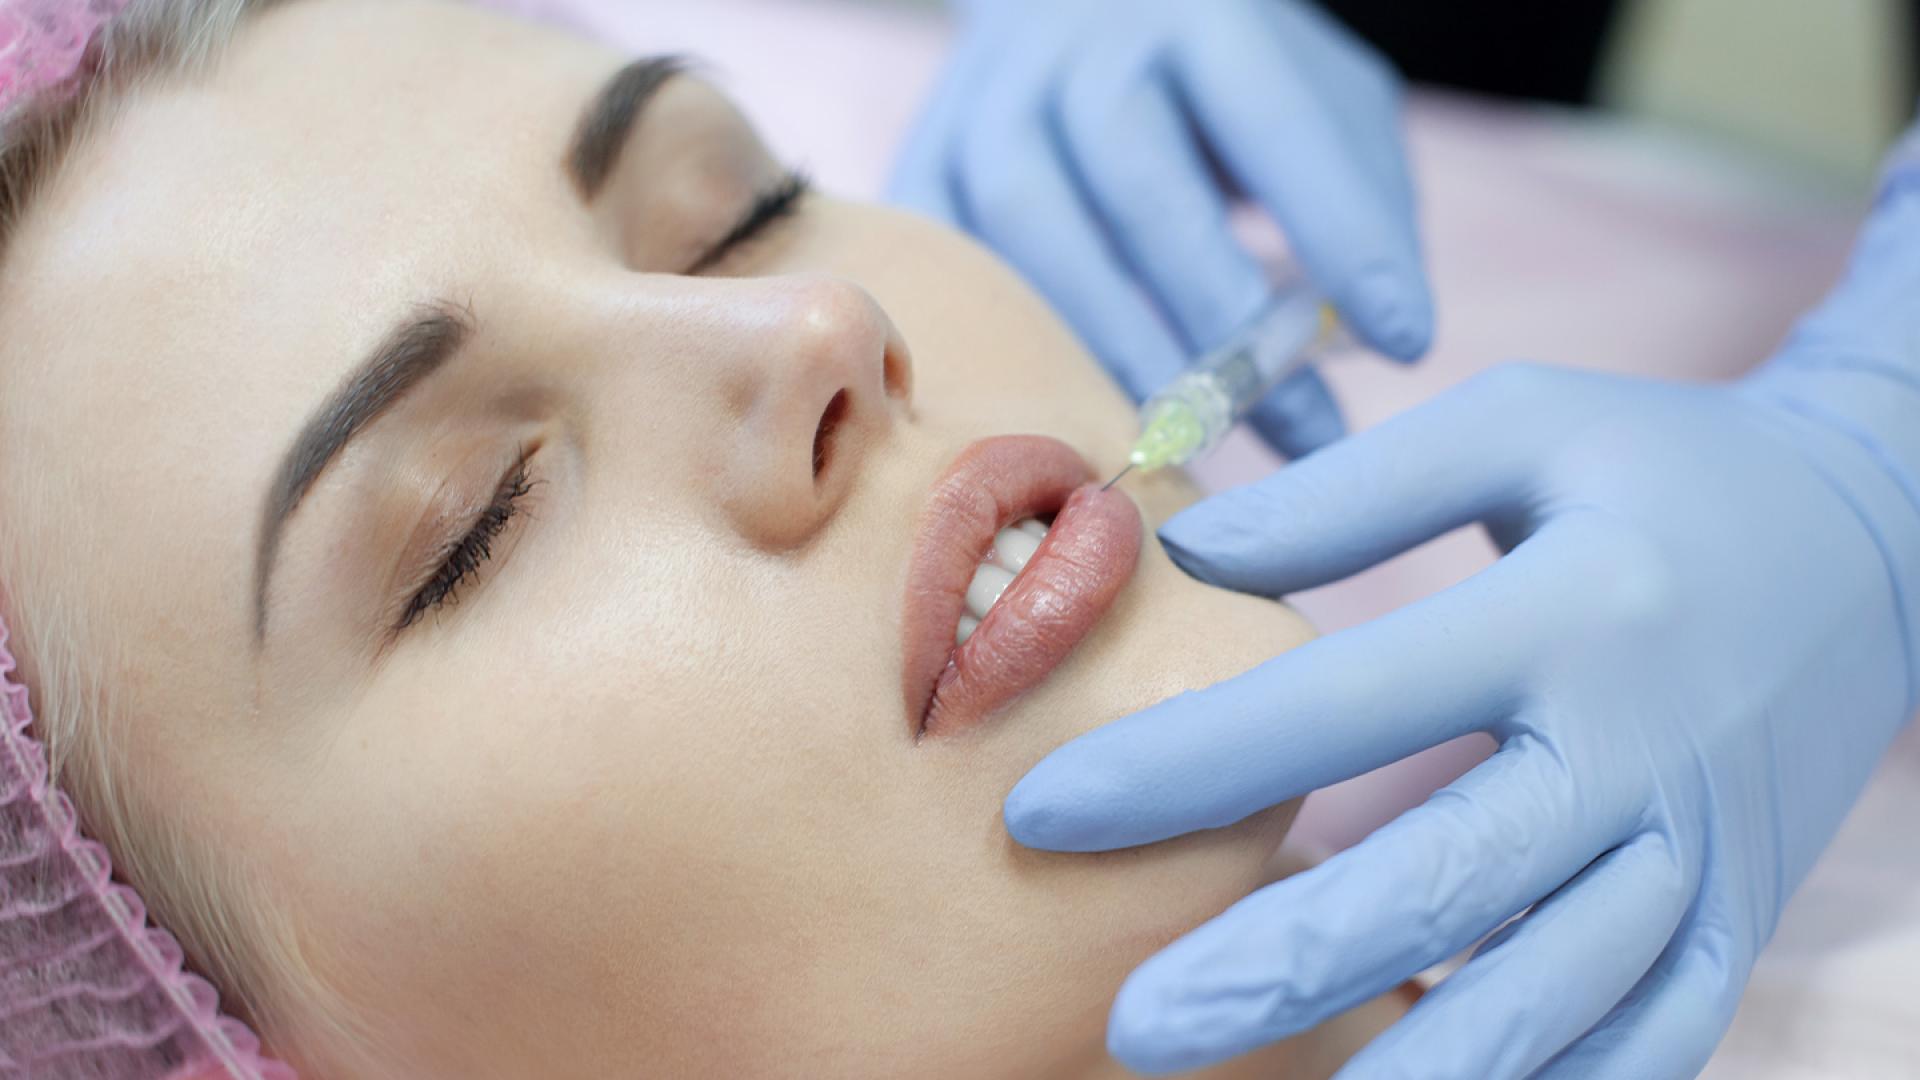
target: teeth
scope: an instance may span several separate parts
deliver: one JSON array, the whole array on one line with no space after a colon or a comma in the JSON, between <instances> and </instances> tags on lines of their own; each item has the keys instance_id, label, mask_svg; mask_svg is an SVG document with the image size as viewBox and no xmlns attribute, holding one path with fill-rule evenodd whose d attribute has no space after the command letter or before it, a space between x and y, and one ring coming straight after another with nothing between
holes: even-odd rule
<instances>
[{"instance_id":1,"label":"teeth","mask_svg":"<svg viewBox=\"0 0 1920 1080\"><path fill-rule=\"evenodd\" d=\"M1040 539L1018 528L1010 527L1001 530L994 539L992 561L1016 574L1023 569L1039 547Z\"/></svg>"},{"instance_id":2,"label":"teeth","mask_svg":"<svg viewBox=\"0 0 1920 1080\"><path fill-rule=\"evenodd\" d=\"M1015 577L1013 573L991 563L984 563L976 570L966 594L966 609L973 617L983 619L992 606Z\"/></svg>"},{"instance_id":3,"label":"teeth","mask_svg":"<svg viewBox=\"0 0 1920 1080\"><path fill-rule=\"evenodd\" d=\"M961 616L956 631L956 644L965 643L1016 576L1030 561L1047 534L1047 528L1034 519L1026 518L997 532L989 555L976 570L967 590L965 601L966 613Z\"/></svg>"}]
</instances>

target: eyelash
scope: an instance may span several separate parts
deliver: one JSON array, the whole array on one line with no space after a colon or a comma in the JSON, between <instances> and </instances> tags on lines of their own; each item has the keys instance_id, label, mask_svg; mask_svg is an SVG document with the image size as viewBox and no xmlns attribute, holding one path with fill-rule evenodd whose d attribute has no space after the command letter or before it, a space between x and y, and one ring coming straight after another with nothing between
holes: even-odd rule
<instances>
[{"instance_id":1,"label":"eyelash","mask_svg":"<svg viewBox=\"0 0 1920 1080\"><path fill-rule=\"evenodd\" d=\"M533 488L524 454L465 536L447 552L434 576L412 597L398 621L395 632L406 629L430 612L459 599L460 590L492 556L492 545L522 510L520 502ZM730 231L687 271L690 275L706 270L777 222L791 215L811 189L811 180L800 170L790 170L770 187L759 193Z\"/></svg>"},{"instance_id":2,"label":"eyelash","mask_svg":"<svg viewBox=\"0 0 1920 1080\"><path fill-rule=\"evenodd\" d=\"M447 552L434 576L425 583L408 603L396 627L396 632L407 628L431 611L458 601L460 588L492 557L492 546L515 516L522 511L521 501L535 485L528 473L527 456L525 452L466 534Z\"/></svg>"},{"instance_id":3,"label":"eyelash","mask_svg":"<svg viewBox=\"0 0 1920 1080\"><path fill-rule=\"evenodd\" d=\"M758 194L742 216L723 238L712 246L686 271L689 275L700 273L713 267L736 249L757 236L771 225L791 215L811 189L811 179L802 170L789 170L775 183Z\"/></svg>"}]
</instances>

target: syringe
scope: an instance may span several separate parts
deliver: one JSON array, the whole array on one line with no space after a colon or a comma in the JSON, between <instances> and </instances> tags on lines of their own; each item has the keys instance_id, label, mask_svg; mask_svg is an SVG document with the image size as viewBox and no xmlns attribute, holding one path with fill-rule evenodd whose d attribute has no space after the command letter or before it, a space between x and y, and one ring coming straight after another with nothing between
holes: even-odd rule
<instances>
[{"instance_id":1,"label":"syringe","mask_svg":"<svg viewBox=\"0 0 1920 1080\"><path fill-rule=\"evenodd\" d=\"M1128 465L1105 486L1109 487L1133 469L1148 471L1187 463L1215 446L1234 425L1271 391L1298 370L1344 344L1347 338L1331 305L1310 288L1302 285L1282 289L1275 300L1221 348L1207 354L1146 401L1141 409L1141 433L1130 452Z\"/></svg>"}]
</instances>

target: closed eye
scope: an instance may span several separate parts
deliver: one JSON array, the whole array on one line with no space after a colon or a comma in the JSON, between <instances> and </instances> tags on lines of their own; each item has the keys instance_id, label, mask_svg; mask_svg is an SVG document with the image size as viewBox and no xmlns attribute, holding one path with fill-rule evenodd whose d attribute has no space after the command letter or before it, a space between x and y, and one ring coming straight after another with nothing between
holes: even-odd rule
<instances>
[{"instance_id":1,"label":"closed eye","mask_svg":"<svg viewBox=\"0 0 1920 1080\"><path fill-rule=\"evenodd\" d=\"M395 632L403 631L429 612L458 600L462 587L475 577L492 557L494 544L521 510L521 502L536 483L528 475L528 454L523 450L514 466L501 482L494 496L459 539L445 548L433 564L435 569L412 595L394 628Z\"/></svg>"},{"instance_id":2,"label":"closed eye","mask_svg":"<svg viewBox=\"0 0 1920 1080\"><path fill-rule=\"evenodd\" d=\"M811 188L810 179L801 171L789 170L775 182L757 195L725 236L709 248L685 271L689 275L698 274L710 269L734 251L759 235L771 225L791 215Z\"/></svg>"}]
</instances>

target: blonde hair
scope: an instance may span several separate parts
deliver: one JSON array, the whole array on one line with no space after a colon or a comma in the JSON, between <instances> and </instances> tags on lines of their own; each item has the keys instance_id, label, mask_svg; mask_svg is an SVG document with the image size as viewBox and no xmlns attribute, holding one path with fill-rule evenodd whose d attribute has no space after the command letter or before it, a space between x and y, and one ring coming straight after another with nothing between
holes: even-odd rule
<instances>
[{"instance_id":1,"label":"blonde hair","mask_svg":"<svg viewBox=\"0 0 1920 1080\"><path fill-rule=\"evenodd\" d=\"M156 920L178 937L192 964L221 991L223 1007L253 1024L276 1055L366 1072L374 1042L362 1017L323 984L304 960L294 928L246 867L128 784L129 766L116 735L130 720L121 692L133 672L124 645L105 631L94 593L77 568L91 564L73 549L74 538L53 535L61 501L82 496L52 480L5 493L14 512L0 523L0 608L8 619L22 677L34 698L36 733L47 746L59 784L73 798L87 832L109 848L120 876L140 890ZM103 27L72 87L29 95L0 112L0 260L5 258L20 224L76 145L143 86L195 77L214 64L245 19L284 0L135 0ZM54 475L30 464L12 475ZM0 404L17 421L20 401Z\"/></svg>"}]
</instances>

